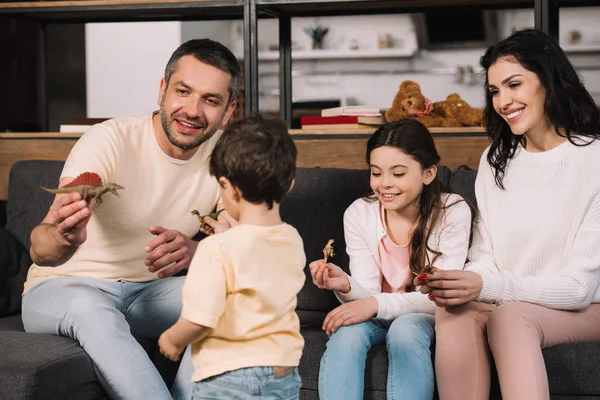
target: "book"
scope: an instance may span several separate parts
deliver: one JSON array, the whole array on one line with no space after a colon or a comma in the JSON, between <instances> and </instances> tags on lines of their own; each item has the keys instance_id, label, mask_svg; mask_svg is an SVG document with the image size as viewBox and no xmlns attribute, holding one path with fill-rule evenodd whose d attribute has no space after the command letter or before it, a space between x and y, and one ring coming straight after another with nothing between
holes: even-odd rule
<instances>
[{"instance_id":1,"label":"book","mask_svg":"<svg viewBox=\"0 0 600 400\"><path fill-rule=\"evenodd\" d=\"M66 124L61 124L59 128L59 132L64 133L83 133L93 126L94 125L86 125Z\"/></svg>"},{"instance_id":2,"label":"book","mask_svg":"<svg viewBox=\"0 0 600 400\"><path fill-rule=\"evenodd\" d=\"M355 125L367 125L378 126L386 123L385 119L382 115L374 116L327 116L326 117L320 116L305 116L300 118L300 122L303 128L315 125L339 125L343 124L346 125L350 124Z\"/></svg>"},{"instance_id":3,"label":"book","mask_svg":"<svg viewBox=\"0 0 600 400\"><path fill-rule=\"evenodd\" d=\"M381 115L381 109L377 106L341 106L343 107L338 107L323 109L321 112L321 116L359 116L368 115L372 116Z\"/></svg>"}]
</instances>

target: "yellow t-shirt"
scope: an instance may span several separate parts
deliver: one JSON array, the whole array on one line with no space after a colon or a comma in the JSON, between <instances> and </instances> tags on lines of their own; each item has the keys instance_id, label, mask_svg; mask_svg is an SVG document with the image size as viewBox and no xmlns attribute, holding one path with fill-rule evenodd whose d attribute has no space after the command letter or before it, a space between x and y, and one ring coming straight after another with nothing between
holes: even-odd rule
<instances>
[{"instance_id":1,"label":"yellow t-shirt","mask_svg":"<svg viewBox=\"0 0 600 400\"><path fill-rule=\"evenodd\" d=\"M201 241L190 266L183 289L183 307L181 316L187 320L213 329L206 338L192 345L192 358L195 369L192 381L198 381L236 369L260 366L298 366L305 341L300 333L299 319L295 311L297 296L305 281L304 269L306 262L302 239L294 227L285 223L274 226L259 226L242 224Z\"/></svg>"},{"instance_id":2,"label":"yellow t-shirt","mask_svg":"<svg viewBox=\"0 0 600 400\"><path fill-rule=\"evenodd\" d=\"M113 281L122 280L144 282L158 279L157 272L150 273L143 261L148 255L144 250L147 243L155 237L147 230L153 225L178 230L188 237L193 237L199 230L198 218L190 213L194 208L203 214L209 213L215 206L219 197L218 183L208 172L208 159L221 132L200 146L196 154L189 160L179 160L168 156L158 146L151 114L146 116L118 118L106 121L91 128L77 141L65 163L61 177L75 177L84 172L97 172L104 182L115 182L125 188L118 191L120 198L108 192L102 198L102 204L95 208L87 227L87 238L69 261L57 267L41 267L33 264L30 268L24 287L24 292L45 279L64 276L79 276Z\"/></svg>"}]
</instances>

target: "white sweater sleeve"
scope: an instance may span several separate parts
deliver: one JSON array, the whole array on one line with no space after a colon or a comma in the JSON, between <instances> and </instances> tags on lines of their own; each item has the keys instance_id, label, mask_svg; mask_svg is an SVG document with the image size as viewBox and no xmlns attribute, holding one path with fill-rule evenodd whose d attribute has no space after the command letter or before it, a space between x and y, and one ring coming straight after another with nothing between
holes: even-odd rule
<instances>
[{"instance_id":1,"label":"white sweater sleeve","mask_svg":"<svg viewBox=\"0 0 600 400\"><path fill-rule=\"evenodd\" d=\"M568 257L569 261L559 275L525 276L518 276L504 272L478 271L482 276L484 284L479 299L483 301L500 303L511 301L517 301L528 302L551 308L563 310L576 310L585 308L591 303L600 285L600 187L587 208L582 224L576 233L572 249Z\"/></svg>"},{"instance_id":2,"label":"white sweater sleeve","mask_svg":"<svg viewBox=\"0 0 600 400\"><path fill-rule=\"evenodd\" d=\"M353 203L344 213L344 232L346 244L346 251L350 260L349 264L350 274L348 277L351 288L350 292L344 294L338 291L333 291L341 303L362 299L381 292L382 276L376 260L369 247L366 236L369 234L376 235L376 232L364 232L364 228L371 225L362 221L356 208Z\"/></svg>"},{"instance_id":3,"label":"white sweater sleeve","mask_svg":"<svg viewBox=\"0 0 600 400\"><path fill-rule=\"evenodd\" d=\"M472 244L468 252L468 262L464 268L481 274L498 272L494 257L492 243L488 228L488 223L487 190L490 186L495 184L494 177L486 158L487 151L485 151L481 158L477 175L475 182L475 194L477 202L477 210L476 217L474 222Z\"/></svg>"},{"instance_id":4,"label":"white sweater sleeve","mask_svg":"<svg viewBox=\"0 0 600 400\"><path fill-rule=\"evenodd\" d=\"M430 247L442 253L433 264L440 269L464 269L469 243L471 228L471 210L465 201L453 202L460 200L460 196L451 196L445 214L440 222L439 229L434 229L437 235L432 234L433 238L437 243L430 243ZM379 305L378 319L393 319L401 315L409 313L425 313L434 314L436 305L428 299L427 295L417 292L409 293L383 293L375 295Z\"/></svg>"}]
</instances>

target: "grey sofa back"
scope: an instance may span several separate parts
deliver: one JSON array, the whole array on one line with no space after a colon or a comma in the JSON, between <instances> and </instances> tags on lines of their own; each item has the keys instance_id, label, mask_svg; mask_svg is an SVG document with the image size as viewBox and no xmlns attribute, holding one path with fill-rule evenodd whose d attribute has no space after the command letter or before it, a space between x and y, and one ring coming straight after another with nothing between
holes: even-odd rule
<instances>
[{"instance_id":1,"label":"grey sofa back","mask_svg":"<svg viewBox=\"0 0 600 400\"><path fill-rule=\"evenodd\" d=\"M281 210L283 220L296 227L303 239L308 263L321 257L323 248L329 239L334 239L335 255L331 260L347 270L348 263L343 232L343 215L346 208L356 199L367 194L369 189L369 172L365 170L358 170L318 168L298 168L296 176L295 186L282 203ZM2 310L2 302L8 303L8 314L14 314L20 310L20 297L26 274L31 262L29 258L30 232L44 218L53 199L53 195L41 190L40 186L55 187L65 162L59 161L18 161L11 169L9 183L9 195L7 207L7 228L19 244L22 254L14 255L15 261L10 272L3 271L0 275L0 293L5 293L6 299L0 298L0 316L7 315L6 310ZM313 285L307 267L306 272L307 279L298 299L298 309L317 312L327 312L339 304L331 292L319 289ZM437 175L446 186L455 182L461 194L472 190L475 171L458 171L451 175L450 170L441 166Z\"/></svg>"}]
</instances>

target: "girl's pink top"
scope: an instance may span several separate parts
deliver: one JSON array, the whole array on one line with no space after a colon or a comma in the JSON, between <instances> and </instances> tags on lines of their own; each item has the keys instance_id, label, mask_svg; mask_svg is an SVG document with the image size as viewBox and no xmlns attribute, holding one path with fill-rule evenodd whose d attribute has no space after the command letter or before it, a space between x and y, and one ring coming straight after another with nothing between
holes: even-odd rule
<instances>
[{"instance_id":1,"label":"girl's pink top","mask_svg":"<svg viewBox=\"0 0 600 400\"><path fill-rule=\"evenodd\" d=\"M410 252L408 243L401 245L394 243L388 235L386 212L385 208L380 205L380 216L385 230L385 234L380 241L378 248L381 262L380 267L382 275L382 293L388 293L405 292L404 287L412 278L409 263Z\"/></svg>"}]
</instances>

